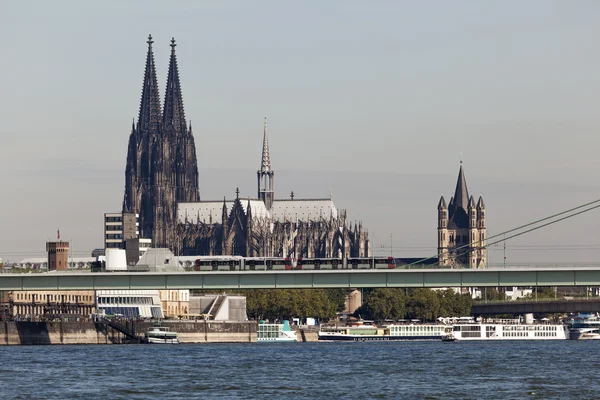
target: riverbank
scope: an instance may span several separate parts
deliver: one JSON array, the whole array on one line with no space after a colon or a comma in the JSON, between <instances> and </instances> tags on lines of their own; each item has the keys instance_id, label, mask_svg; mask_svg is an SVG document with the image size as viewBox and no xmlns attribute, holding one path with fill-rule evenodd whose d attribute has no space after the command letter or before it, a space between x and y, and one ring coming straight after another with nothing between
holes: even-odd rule
<instances>
[{"instance_id":1,"label":"riverbank","mask_svg":"<svg viewBox=\"0 0 600 400\"><path fill-rule=\"evenodd\" d=\"M115 344L127 342L129 338L122 333L108 326L90 321L83 322L77 321L36 322L24 321L5 321L0 323L0 345L42 345L73 344ZM163 321L161 326L168 326L172 332L177 332L180 343L225 343L256 342L256 322L252 321L240 322L216 321ZM128 322L128 326L133 327L138 336L142 336L154 323L148 322Z\"/></svg>"}]
</instances>

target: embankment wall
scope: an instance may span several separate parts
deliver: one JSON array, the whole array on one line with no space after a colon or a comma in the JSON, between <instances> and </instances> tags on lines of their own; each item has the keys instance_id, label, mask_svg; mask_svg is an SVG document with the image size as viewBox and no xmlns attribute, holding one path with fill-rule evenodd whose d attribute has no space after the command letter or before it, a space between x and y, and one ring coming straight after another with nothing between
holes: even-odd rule
<instances>
[{"instance_id":1,"label":"embankment wall","mask_svg":"<svg viewBox=\"0 0 600 400\"><path fill-rule=\"evenodd\" d=\"M102 329L98 329L94 322L59 322L2 321L0 325L0 345L38 345L61 344L111 344L116 336L117 340L123 336L109 327L105 333ZM170 327L171 331L177 332L180 343L207 343L230 342L256 342L256 323L251 321L245 322L199 321L180 321L174 322L164 321L161 325ZM135 327L136 332L141 336L154 324L147 322L136 322Z\"/></svg>"}]
</instances>

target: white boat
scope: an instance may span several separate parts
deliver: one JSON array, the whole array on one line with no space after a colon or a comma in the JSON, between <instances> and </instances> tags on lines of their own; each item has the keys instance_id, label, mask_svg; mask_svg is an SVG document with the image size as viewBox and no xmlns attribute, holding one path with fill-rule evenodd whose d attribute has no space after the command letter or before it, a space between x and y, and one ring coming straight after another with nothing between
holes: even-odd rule
<instances>
[{"instance_id":1,"label":"white boat","mask_svg":"<svg viewBox=\"0 0 600 400\"><path fill-rule=\"evenodd\" d=\"M576 328L569 331L569 338L573 340L600 340L600 328Z\"/></svg>"},{"instance_id":2,"label":"white boat","mask_svg":"<svg viewBox=\"0 0 600 400\"><path fill-rule=\"evenodd\" d=\"M160 326L161 327L151 327L145 334L145 338L147 343L158 344L179 344L178 338L176 332L171 332L169 328Z\"/></svg>"},{"instance_id":3,"label":"white boat","mask_svg":"<svg viewBox=\"0 0 600 400\"><path fill-rule=\"evenodd\" d=\"M322 326L318 334L319 341L384 341L433 340L438 341L452 333L452 326L440 324L394 324L379 327L375 325L343 326Z\"/></svg>"},{"instance_id":4,"label":"white boat","mask_svg":"<svg viewBox=\"0 0 600 400\"><path fill-rule=\"evenodd\" d=\"M297 342L297 337L296 332L291 329L288 321L286 319L282 324L272 323L266 323L262 321L258 324L257 333L257 342Z\"/></svg>"},{"instance_id":5,"label":"white boat","mask_svg":"<svg viewBox=\"0 0 600 400\"><path fill-rule=\"evenodd\" d=\"M581 315L573 318L567 321L570 324L571 328L569 332L570 334L570 339L575 340L600 340L600 318L596 315Z\"/></svg>"},{"instance_id":6,"label":"white boat","mask_svg":"<svg viewBox=\"0 0 600 400\"><path fill-rule=\"evenodd\" d=\"M564 340L569 338L569 331L567 325L537 324L509 324L487 323L477 323L473 324L453 324L452 335L457 341L472 340Z\"/></svg>"}]
</instances>

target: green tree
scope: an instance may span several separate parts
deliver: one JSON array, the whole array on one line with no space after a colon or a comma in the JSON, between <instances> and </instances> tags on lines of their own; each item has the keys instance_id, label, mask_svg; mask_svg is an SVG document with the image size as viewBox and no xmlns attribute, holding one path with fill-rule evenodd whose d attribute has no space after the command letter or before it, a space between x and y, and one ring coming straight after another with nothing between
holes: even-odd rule
<instances>
[{"instance_id":1,"label":"green tree","mask_svg":"<svg viewBox=\"0 0 600 400\"><path fill-rule=\"evenodd\" d=\"M294 317L298 317L302 318L313 317L322 320L329 320L335 316L339 306L339 301L324 289L255 289L242 292L247 298L247 313L250 318L276 320L290 319Z\"/></svg>"},{"instance_id":2,"label":"green tree","mask_svg":"<svg viewBox=\"0 0 600 400\"><path fill-rule=\"evenodd\" d=\"M409 296L407 303L407 313L410 318L416 318L425 321L432 321L437 319L440 313L440 302L437 294L433 290L419 288L412 291Z\"/></svg>"},{"instance_id":3,"label":"green tree","mask_svg":"<svg viewBox=\"0 0 600 400\"><path fill-rule=\"evenodd\" d=\"M472 297L468 294L461 294L451 289L440 291L436 291L440 303L439 316L444 317L448 317L457 316L455 317L470 315L472 304Z\"/></svg>"},{"instance_id":4,"label":"green tree","mask_svg":"<svg viewBox=\"0 0 600 400\"><path fill-rule=\"evenodd\" d=\"M494 301L502 301L507 300L506 294L504 292L500 292L497 288L481 288L483 300Z\"/></svg>"},{"instance_id":5,"label":"green tree","mask_svg":"<svg viewBox=\"0 0 600 400\"><path fill-rule=\"evenodd\" d=\"M375 289L366 296L363 304L355 313L355 315L367 319L379 320L404 318L406 311L404 291L403 289L382 288L378 289Z\"/></svg>"},{"instance_id":6,"label":"green tree","mask_svg":"<svg viewBox=\"0 0 600 400\"><path fill-rule=\"evenodd\" d=\"M562 296L558 296L555 288L551 287L534 287L532 293L529 294L523 297L526 299L556 299L561 300L565 298Z\"/></svg>"}]
</instances>

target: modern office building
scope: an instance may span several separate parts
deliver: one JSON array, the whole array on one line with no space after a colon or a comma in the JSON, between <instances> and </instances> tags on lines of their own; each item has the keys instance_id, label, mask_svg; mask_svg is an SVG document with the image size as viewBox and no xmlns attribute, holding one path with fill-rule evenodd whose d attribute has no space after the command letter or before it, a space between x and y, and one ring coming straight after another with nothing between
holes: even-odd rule
<instances>
[{"instance_id":1,"label":"modern office building","mask_svg":"<svg viewBox=\"0 0 600 400\"><path fill-rule=\"evenodd\" d=\"M99 313L103 313L107 315L120 315L130 318L146 318L163 319L162 304L158 290L96 290L97 308Z\"/></svg>"}]
</instances>

